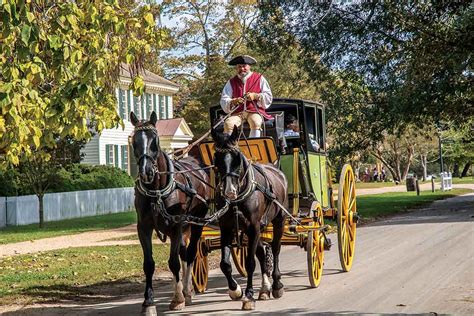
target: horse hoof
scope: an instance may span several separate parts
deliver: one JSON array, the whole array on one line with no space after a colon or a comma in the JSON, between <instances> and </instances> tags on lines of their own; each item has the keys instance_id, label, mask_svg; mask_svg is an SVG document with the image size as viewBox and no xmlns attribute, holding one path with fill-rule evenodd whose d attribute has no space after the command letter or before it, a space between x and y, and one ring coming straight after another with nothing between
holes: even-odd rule
<instances>
[{"instance_id":1,"label":"horse hoof","mask_svg":"<svg viewBox=\"0 0 474 316\"><path fill-rule=\"evenodd\" d=\"M172 310L181 310L185 307L185 303L184 301L182 302L176 302L172 301L169 306L169 309Z\"/></svg>"},{"instance_id":2,"label":"horse hoof","mask_svg":"<svg viewBox=\"0 0 474 316\"><path fill-rule=\"evenodd\" d=\"M156 306L143 306L142 309L141 316L157 316Z\"/></svg>"},{"instance_id":3,"label":"horse hoof","mask_svg":"<svg viewBox=\"0 0 474 316\"><path fill-rule=\"evenodd\" d=\"M242 310L254 310L255 308L255 300L246 298L242 302Z\"/></svg>"},{"instance_id":4,"label":"horse hoof","mask_svg":"<svg viewBox=\"0 0 474 316\"><path fill-rule=\"evenodd\" d=\"M283 287L280 289L274 289L272 290L272 294L274 298L279 298L283 296L284 292L284 288Z\"/></svg>"},{"instance_id":5,"label":"horse hoof","mask_svg":"<svg viewBox=\"0 0 474 316\"><path fill-rule=\"evenodd\" d=\"M266 300L270 299L270 292L260 292L259 294L259 298L257 299L262 300Z\"/></svg>"},{"instance_id":6,"label":"horse hoof","mask_svg":"<svg viewBox=\"0 0 474 316\"><path fill-rule=\"evenodd\" d=\"M192 296L185 296L185 305L187 305L187 306L192 304Z\"/></svg>"},{"instance_id":7,"label":"horse hoof","mask_svg":"<svg viewBox=\"0 0 474 316\"><path fill-rule=\"evenodd\" d=\"M152 298L150 299L145 299L143 303L142 302L142 307L146 308L147 307L154 306L154 299Z\"/></svg>"},{"instance_id":8,"label":"horse hoof","mask_svg":"<svg viewBox=\"0 0 474 316\"><path fill-rule=\"evenodd\" d=\"M229 288L229 295L232 300L240 300L242 298L243 294L242 290L241 289L240 285L237 285L237 286L236 290L230 290Z\"/></svg>"}]
</instances>

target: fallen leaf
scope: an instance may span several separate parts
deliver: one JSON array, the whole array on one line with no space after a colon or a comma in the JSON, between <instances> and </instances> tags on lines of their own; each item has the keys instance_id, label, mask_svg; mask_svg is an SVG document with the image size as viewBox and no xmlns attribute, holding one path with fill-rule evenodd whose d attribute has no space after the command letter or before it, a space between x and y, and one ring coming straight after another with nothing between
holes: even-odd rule
<instances>
[{"instance_id":1,"label":"fallen leaf","mask_svg":"<svg viewBox=\"0 0 474 316\"><path fill-rule=\"evenodd\" d=\"M404 307L407 305L403 304L398 304L395 306Z\"/></svg>"}]
</instances>

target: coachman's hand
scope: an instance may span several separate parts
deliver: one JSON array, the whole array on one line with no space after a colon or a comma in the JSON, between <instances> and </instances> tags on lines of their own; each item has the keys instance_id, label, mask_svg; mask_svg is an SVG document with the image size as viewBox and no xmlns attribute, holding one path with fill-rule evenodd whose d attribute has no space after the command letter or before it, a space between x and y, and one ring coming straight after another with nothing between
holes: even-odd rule
<instances>
[{"instance_id":1,"label":"coachman's hand","mask_svg":"<svg viewBox=\"0 0 474 316\"><path fill-rule=\"evenodd\" d=\"M248 100L253 101L258 101L260 99L260 95L261 94L257 93L248 92L247 94L246 92L246 96Z\"/></svg>"},{"instance_id":2,"label":"coachman's hand","mask_svg":"<svg viewBox=\"0 0 474 316\"><path fill-rule=\"evenodd\" d=\"M242 98L233 98L232 100L231 98L230 104L231 108L233 108L239 105L244 103L244 99Z\"/></svg>"}]
</instances>

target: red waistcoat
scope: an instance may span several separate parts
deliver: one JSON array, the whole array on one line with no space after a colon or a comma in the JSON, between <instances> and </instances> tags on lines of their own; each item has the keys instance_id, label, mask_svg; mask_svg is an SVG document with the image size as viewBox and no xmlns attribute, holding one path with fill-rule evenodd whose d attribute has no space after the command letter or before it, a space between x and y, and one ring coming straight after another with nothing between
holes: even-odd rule
<instances>
[{"instance_id":1,"label":"red waistcoat","mask_svg":"<svg viewBox=\"0 0 474 316\"><path fill-rule=\"evenodd\" d=\"M246 81L245 86L245 93L250 92L257 93L261 93L261 79L262 75L258 73L253 72ZM244 85L242 81L238 76L235 76L229 80L232 88L232 98L236 98L243 97L244 93ZM248 100L246 106L246 111L253 113L259 113L266 119L272 119L273 117L267 113L264 108L258 108L257 101L252 101ZM237 109L235 113L239 113L244 110L244 106L242 103Z\"/></svg>"}]
</instances>

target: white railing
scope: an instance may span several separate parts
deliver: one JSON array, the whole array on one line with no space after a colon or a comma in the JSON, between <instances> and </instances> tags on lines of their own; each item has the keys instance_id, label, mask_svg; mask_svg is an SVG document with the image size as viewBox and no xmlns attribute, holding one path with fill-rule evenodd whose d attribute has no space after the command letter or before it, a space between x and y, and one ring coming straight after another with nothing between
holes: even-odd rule
<instances>
[{"instance_id":1,"label":"white railing","mask_svg":"<svg viewBox=\"0 0 474 316\"><path fill-rule=\"evenodd\" d=\"M115 213L129 211L134 209L134 189L130 187L128 188L120 188L54 193L45 194L44 199L44 221L56 221L66 219ZM6 197L0 197L0 227L31 224L39 222L39 216L38 212L39 202L36 195L26 195L28 196Z\"/></svg>"},{"instance_id":2,"label":"white railing","mask_svg":"<svg viewBox=\"0 0 474 316\"><path fill-rule=\"evenodd\" d=\"M441 174L440 172L441 180L441 190L444 191L451 190L452 188L452 174L449 172L442 172Z\"/></svg>"}]
</instances>

